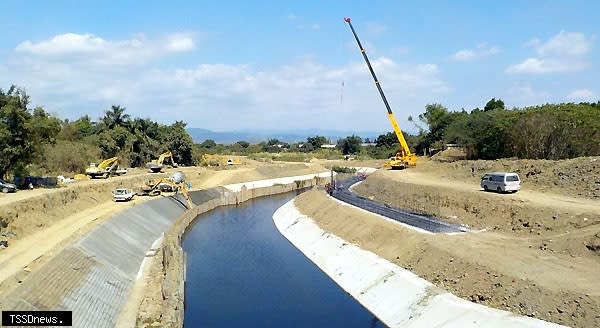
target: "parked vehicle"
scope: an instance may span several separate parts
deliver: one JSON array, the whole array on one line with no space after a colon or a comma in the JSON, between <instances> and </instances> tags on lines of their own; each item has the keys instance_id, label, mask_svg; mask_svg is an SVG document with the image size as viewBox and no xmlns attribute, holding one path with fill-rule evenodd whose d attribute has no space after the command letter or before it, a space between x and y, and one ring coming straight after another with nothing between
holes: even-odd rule
<instances>
[{"instance_id":1,"label":"parked vehicle","mask_svg":"<svg viewBox=\"0 0 600 328\"><path fill-rule=\"evenodd\" d=\"M114 201L128 201L133 199L136 193L132 190L123 188L120 188L113 191L113 195Z\"/></svg>"},{"instance_id":2,"label":"parked vehicle","mask_svg":"<svg viewBox=\"0 0 600 328\"><path fill-rule=\"evenodd\" d=\"M520 185L521 181L517 173L507 172L494 172L490 173L486 173L481 179L481 187L486 191L495 191L499 193L510 192L516 192L520 190Z\"/></svg>"},{"instance_id":3,"label":"parked vehicle","mask_svg":"<svg viewBox=\"0 0 600 328\"><path fill-rule=\"evenodd\" d=\"M15 192L16 192L17 188L16 185L12 184L0 179L0 191L2 191L2 193Z\"/></svg>"}]
</instances>

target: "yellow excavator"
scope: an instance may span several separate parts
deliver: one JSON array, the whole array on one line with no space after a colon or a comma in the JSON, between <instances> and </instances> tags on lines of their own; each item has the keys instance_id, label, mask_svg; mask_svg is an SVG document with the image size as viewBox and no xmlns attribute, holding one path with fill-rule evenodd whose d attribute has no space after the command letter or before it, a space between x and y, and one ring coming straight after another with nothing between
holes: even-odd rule
<instances>
[{"instance_id":1,"label":"yellow excavator","mask_svg":"<svg viewBox=\"0 0 600 328\"><path fill-rule=\"evenodd\" d=\"M173 155L171 151L167 151L163 153L162 153L157 160L151 162L146 165L152 173L159 173L163 169L165 162L165 160L168 164L169 162L172 167L178 167L173 158Z\"/></svg>"},{"instance_id":2,"label":"yellow excavator","mask_svg":"<svg viewBox=\"0 0 600 328\"><path fill-rule=\"evenodd\" d=\"M119 161L119 157L113 157L108 159L104 160L97 165L94 163L90 163L89 167L86 169L85 174L91 178L95 178L100 177L107 178L113 175L118 175L126 173L127 171L118 168Z\"/></svg>"},{"instance_id":3,"label":"yellow excavator","mask_svg":"<svg viewBox=\"0 0 600 328\"><path fill-rule=\"evenodd\" d=\"M378 90L387 110L388 118L391 123L397 138L400 144L400 151L396 153L396 155L390 158L389 161L384 164L384 167L394 169L404 169L407 167L412 167L416 166L417 159L416 154L412 153L397 122L381 86L371 65L365 51L352 25L350 18L347 17L343 19L349 26L359 47L361 52L378 89Z\"/></svg>"},{"instance_id":4,"label":"yellow excavator","mask_svg":"<svg viewBox=\"0 0 600 328\"><path fill-rule=\"evenodd\" d=\"M187 202L188 208L192 209L195 205L192 201L190 196L188 192L188 185L185 181L185 175L181 172L176 172L172 177L168 178L161 178L153 181L151 180L146 182L146 184L140 187L136 194L136 195L141 196L155 196L159 195L163 192L170 192L181 193Z\"/></svg>"}]
</instances>

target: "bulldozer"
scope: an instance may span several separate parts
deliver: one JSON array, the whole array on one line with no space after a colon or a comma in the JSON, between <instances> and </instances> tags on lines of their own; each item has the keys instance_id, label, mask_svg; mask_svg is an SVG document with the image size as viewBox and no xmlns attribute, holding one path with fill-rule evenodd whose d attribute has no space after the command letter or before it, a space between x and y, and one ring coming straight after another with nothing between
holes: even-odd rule
<instances>
[{"instance_id":1,"label":"bulldozer","mask_svg":"<svg viewBox=\"0 0 600 328\"><path fill-rule=\"evenodd\" d=\"M107 178L114 175L119 175L127 173L127 170L118 168L119 162L119 157L113 157L108 159L104 160L97 165L95 163L91 163L85 171L85 174L91 178L96 178L98 177Z\"/></svg>"},{"instance_id":2,"label":"bulldozer","mask_svg":"<svg viewBox=\"0 0 600 328\"><path fill-rule=\"evenodd\" d=\"M188 208L192 208L195 206L188 192L189 187L185 180L185 175L180 171L174 173L171 177L167 178L162 178L155 180L150 180L140 187L136 194L136 195L141 196L157 196L164 192L170 192L181 193L184 197L188 204Z\"/></svg>"},{"instance_id":3,"label":"bulldozer","mask_svg":"<svg viewBox=\"0 0 600 328\"><path fill-rule=\"evenodd\" d=\"M153 173L157 173L161 172L165 165L165 162L168 163L173 167L178 167L177 163L175 163L172 152L170 151L165 151L167 152L162 153L157 160L154 160L146 164L146 166L149 170L149 171Z\"/></svg>"}]
</instances>

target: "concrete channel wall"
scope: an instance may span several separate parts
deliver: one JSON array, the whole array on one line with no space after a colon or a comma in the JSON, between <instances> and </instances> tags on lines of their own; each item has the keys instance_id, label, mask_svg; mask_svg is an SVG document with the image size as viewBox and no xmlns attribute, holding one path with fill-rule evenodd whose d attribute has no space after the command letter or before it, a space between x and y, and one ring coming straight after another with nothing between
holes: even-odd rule
<instances>
[{"instance_id":1,"label":"concrete channel wall","mask_svg":"<svg viewBox=\"0 0 600 328\"><path fill-rule=\"evenodd\" d=\"M464 300L438 288L432 284L410 272L370 252L364 250L332 234L325 232L310 218L299 212L292 200L277 210L273 217L276 226L283 235L341 287L381 320L389 327L511 327L562 327L562 326L533 318L519 316L512 313L491 308Z\"/></svg>"},{"instance_id":2,"label":"concrete channel wall","mask_svg":"<svg viewBox=\"0 0 600 328\"><path fill-rule=\"evenodd\" d=\"M184 309L185 255L181 246L181 240L189 224L199 215L220 206L235 205L254 198L288 192L325 184L330 176L330 172L323 172L318 174L254 181L194 192L191 193L192 199L197 206L193 209L186 212L175 221L165 235L162 246L161 261L156 261L162 275L162 280L159 287L163 296L162 304L149 306L143 301L136 322L136 326L141 327L151 326L170 327L183 327Z\"/></svg>"},{"instance_id":3,"label":"concrete channel wall","mask_svg":"<svg viewBox=\"0 0 600 328\"><path fill-rule=\"evenodd\" d=\"M72 245L67 247L0 300L0 310L67 310L73 312L73 327L113 327L124 322L135 323L136 319L123 320L120 316L125 304L129 302L134 284L141 279L141 267L148 257L160 256L161 261L154 261L154 264L162 266L164 275L161 287L165 306L156 315L160 327L181 327L183 323L183 292L185 261L180 241L187 225L200 214L222 205L234 205L255 197L291 191L324 183L325 179L310 175L279 180L273 179L268 182L251 182L252 189L245 186L195 191L190 194L197 207L186 211L185 201L180 195L161 197L133 206L115 215ZM138 320L136 325L147 325Z\"/></svg>"}]
</instances>

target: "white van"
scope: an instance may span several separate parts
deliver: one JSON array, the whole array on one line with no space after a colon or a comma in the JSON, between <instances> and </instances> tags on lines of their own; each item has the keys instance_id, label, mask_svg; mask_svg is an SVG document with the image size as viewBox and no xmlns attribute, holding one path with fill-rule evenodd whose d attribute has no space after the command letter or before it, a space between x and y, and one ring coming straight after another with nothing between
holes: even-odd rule
<instances>
[{"instance_id":1,"label":"white van","mask_svg":"<svg viewBox=\"0 0 600 328\"><path fill-rule=\"evenodd\" d=\"M505 192L516 192L520 190L520 185L521 181L517 173L503 172L494 172L490 173L486 173L481 179L481 187L486 191L496 191L500 193Z\"/></svg>"}]
</instances>

